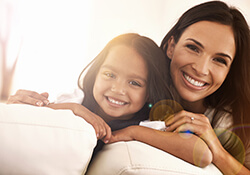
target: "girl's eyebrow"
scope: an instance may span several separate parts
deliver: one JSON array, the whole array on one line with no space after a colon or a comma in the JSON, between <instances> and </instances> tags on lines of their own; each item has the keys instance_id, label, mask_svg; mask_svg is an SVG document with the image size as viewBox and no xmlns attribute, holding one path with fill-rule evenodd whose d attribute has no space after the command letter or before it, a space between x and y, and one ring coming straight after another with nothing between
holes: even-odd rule
<instances>
[{"instance_id":1,"label":"girl's eyebrow","mask_svg":"<svg viewBox=\"0 0 250 175\"><path fill-rule=\"evenodd\" d=\"M190 38L189 38L185 40L190 40L197 44L198 45L203 49L204 49L204 47L201 43L194 39ZM232 59L228 54L222 53L218 53L216 54L224 57L228 57L231 61Z\"/></svg>"},{"instance_id":2,"label":"girl's eyebrow","mask_svg":"<svg viewBox=\"0 0 250 175\"><path fill-rule=\"evenodd\" d=\"M133 74L129 76L131 76L131 77L140 79L141 80L145 82L146 84L147 82L147 80L146 79L142 77L137 75L138 74ZM112 70L112 71L116 71L116 68L110 65L104 65L99 68L101 69L106 68Z\"/></svg>"}]
</instances>

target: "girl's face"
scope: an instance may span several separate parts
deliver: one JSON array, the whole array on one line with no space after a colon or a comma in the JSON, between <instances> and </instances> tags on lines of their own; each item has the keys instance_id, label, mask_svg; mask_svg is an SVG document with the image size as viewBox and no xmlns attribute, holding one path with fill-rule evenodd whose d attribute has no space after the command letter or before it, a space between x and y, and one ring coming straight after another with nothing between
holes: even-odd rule
<instances>
[{"instance_id":1,"label":"girl's face","mask_svg":"<svg viewBox=\"0 0 250 175\"><path fill-rule=\"evenodd\" d=\"M215 92L222 84L226 77L229 71L236 51L233 31L230 26L224 25L218 23L206 21L200 21L190 26L185 30L177 43L175 43L173 38L170 39L167 54L171 61L170 69L171 71L171 75L174 85L182 99L188 102L198 102L198 104L202 104L204 98Z\"/></svg>"},{"instance_id":2,"label":"girl's face","mask_svg":"<svg viewBox=\"0 0 250 175\"><path fill-rule=\"evenodd\" d=\"M147 79L148 73L147 66L144 60L133 48L122 45L119 45L112 48L109 52L97 75L94 86L93 91L94 98L101 108L103 112L111 118L106 118L106 120L110 120L114 117L119 117L119 119L128 119L132 117L131 115L139 111L143 107L146 102L147 98Z\"/></svg>"}]
</instances>

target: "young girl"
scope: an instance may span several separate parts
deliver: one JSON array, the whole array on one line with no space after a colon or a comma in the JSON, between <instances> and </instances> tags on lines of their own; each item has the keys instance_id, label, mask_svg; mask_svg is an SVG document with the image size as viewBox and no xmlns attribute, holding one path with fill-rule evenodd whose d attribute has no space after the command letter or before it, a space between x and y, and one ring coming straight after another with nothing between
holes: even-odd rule
<instances>
[{"instance_id":1,"label":"young girl","mask_svg":"<svg viewBox=\"0 0 250 175\"><path fill-rule=\"evenodd\" d=\"M248 25L242 14L236 8L231 8L221 1L212 1L195 6L185 12L174 26L165 37L162 42L161 47L167 56L168 64L168 74L171 79L169 83L171 89L174 95L183 109L179 112L174 114L172 118L166 121L166 132L154 132L149 128L136 126L132 126L114 133L111 142L123 140L138 140L156 147L185 159L192 157L187 150L187 145L182 143L177 140L179 132L189 131L200 137L209 147L213 155L212 162L220 169L223 174L250 174L250 131L249 127L250 119L249 115L250 111L250 74L249 70L250 64L250 38ZM190 145L193 144L193 140L189 139ZM175 137L171 136L171 134L175 134Z\"/></svg>"},{"instance_id":2,"label":"young girl","mask_svg":"<svg viewBox=\"0 0 250 175\"><path fill-rule=\"evenodd\" d=\"M47 107L58 109L71 109L75 115L80 116L94 126L98 139L102 139L107 143L111 136L111 130L115 130L123 128L127 126L137 124L142 120L147 119L150 108L149 104L151 105L164 98L168 95L166 92L166 83L167 73L165 56L161 49L150 39L133 33L128 33L116 37L109 42L105 47L82 72L79 77L78 84L84 94L84 99L81 93L77 96L81 104L75 103L69 97L62 103L52 103L47 105ZM41 106L48 103L47 99L48 95L46 92L40 95L35 92L20 90L14 95L9 98L8 103L26 103Z\"/></svg>"}]
</instances>

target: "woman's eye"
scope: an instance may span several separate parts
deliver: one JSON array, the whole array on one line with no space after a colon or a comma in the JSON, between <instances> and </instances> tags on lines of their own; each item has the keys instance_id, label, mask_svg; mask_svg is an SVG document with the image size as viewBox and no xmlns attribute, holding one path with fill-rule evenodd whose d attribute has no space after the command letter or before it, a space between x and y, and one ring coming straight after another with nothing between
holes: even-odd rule
<instances>
[{"instance_id":1,"label":"woman's eye","mask_svg":"<svg viewBox=\"0 0 250 175\"><path fill-rule=\"evenodd\" d=\"M141 87L141 84L135 81L131 81L128 83L134 86L138 86Z\"/></svg>"},{"instance_id":2,"label":"woman's eye","mask_svg":"<svg viewBox=\"0 0 250 175\"><path fill-rule=\"evenodd\" d=\"M193 51L198 53L199 52L199 48L198 47L194 45L188 44L186 47Z\"/></svg>"},{"instance_id":3,"label":"woman's eye","mask_svg":"<svg viewBox=\"0 0 250 175\"><path fill-rule=\"evenodd\" d=\"M227 63L225 59L221 58L214 58L214 60L218 62L227 66Z\"/></svg>"}]
</instances>

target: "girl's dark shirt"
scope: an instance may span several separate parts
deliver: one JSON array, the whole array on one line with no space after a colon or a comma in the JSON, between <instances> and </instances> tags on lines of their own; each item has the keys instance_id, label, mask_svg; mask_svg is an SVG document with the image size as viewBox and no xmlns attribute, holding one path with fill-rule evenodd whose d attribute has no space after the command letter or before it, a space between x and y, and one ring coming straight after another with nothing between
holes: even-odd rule
<instances>
[{"instance_id":1,"label":"girl's dark shirt","mask_svg":"<svg viewBox=\"0 0 250 175\"><path fill-rule=\"evenodd\" d=\"M134 115L136 116L131 119L127 120L113 120L107 123L110 127L112 131L114 131L125 128L132 125L139 125L140 121L146 120L148 119L148 115L138 114L139 115ZM97 143L96 147L94 149L90 163L91 163L94 158L98 152L102 149L105 144L104 143L102 140L98 140Z\"/></svg>"}]
</instances>

